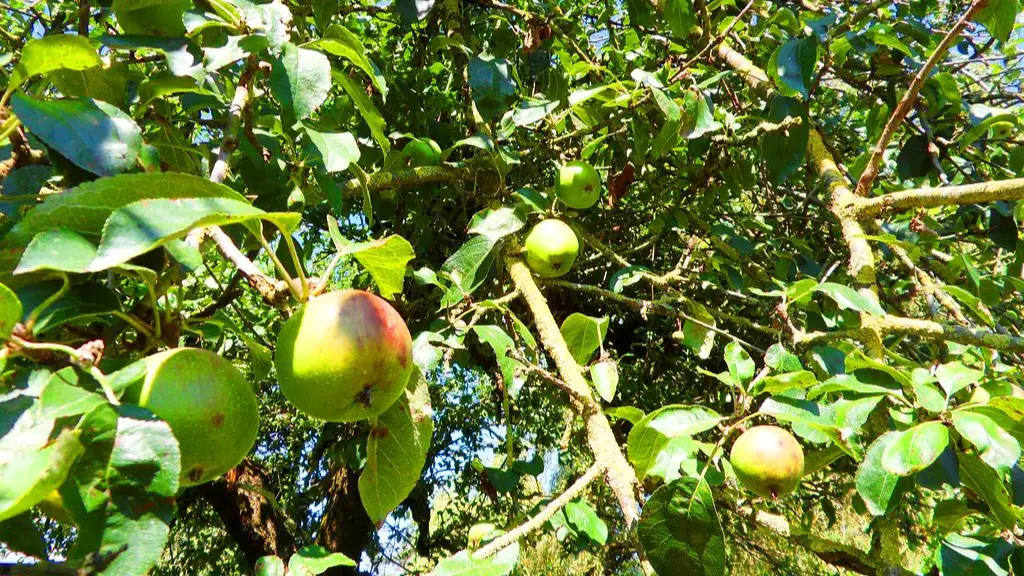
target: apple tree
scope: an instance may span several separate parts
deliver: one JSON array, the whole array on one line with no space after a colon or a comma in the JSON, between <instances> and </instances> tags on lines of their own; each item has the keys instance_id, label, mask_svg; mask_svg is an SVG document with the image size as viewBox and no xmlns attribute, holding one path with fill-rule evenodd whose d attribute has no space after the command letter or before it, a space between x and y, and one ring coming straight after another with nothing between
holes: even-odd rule
<instances>
[{"instance_id":1,"label":"apple tree","mask_svg":"<svg viewBox=\"0 0 1024 576\"><path fill-rule=\"evenodd\" d=\"M620 575L829 574L1024 574L1024 237L1023 49L1018 1L394 0L6 0L0 11L0 574L245 574Z\"/></svg>"}]
</instances>

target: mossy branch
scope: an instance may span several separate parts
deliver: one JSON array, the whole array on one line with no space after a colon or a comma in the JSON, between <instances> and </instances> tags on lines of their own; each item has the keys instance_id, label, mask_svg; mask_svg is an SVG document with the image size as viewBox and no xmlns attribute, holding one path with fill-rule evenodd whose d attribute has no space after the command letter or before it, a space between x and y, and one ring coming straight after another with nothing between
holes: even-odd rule
<instances>
[{"instance_id":1,"label":"mossy branch","mask_svg":"<svg viewBox=\"0 0 1024 576\"><path fill-rule=\"evenodd\" d=\"M1007 352L1024 353L1024 338L999 333L988 330L976 329L926 320L898 316L890 314L883 316L862 315L862 321L867 323L858 329L829 332L811 332L799 333L794 336L794 343L801 346L810 346L820 343L848 339L863 340L869 332L885 334L900 334L920 337L925 339L949 341L967 345L974 345Z\"/></svg>"},{"instance_id":2,"label":"mossy branch","mask_svg":"<svg viewBox=\"0 0 1024 576\"><path fill-rule=\"evenodd\" d=\"M924 188L895 192L867 199L861 199L851 207L859 218L878 216L902 210L937 208L944 206L978 204L999 201L1024 200L1024 178L938 188Z\"/></svg>"}]
</instances>

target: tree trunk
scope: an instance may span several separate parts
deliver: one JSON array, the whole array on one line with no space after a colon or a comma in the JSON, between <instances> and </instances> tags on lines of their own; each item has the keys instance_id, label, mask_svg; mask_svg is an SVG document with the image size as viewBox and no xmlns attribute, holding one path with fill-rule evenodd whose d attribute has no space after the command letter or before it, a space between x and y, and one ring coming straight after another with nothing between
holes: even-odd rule
<instances>
[{"instance_id":1,"label":"tree trunk","mask_svg":"<svg viewBox=\"0 0 1024 576\"><path fill-rule=\"evenodd\" d=\"M340 552L359 563L363 551L369 543L375 528L364 509L358 493L358 475L343 465L333 470L327 481L328 502L326 510L321 521L319 543L332 552ZM325 576L350 576L359 574L358 568L336 567L325 572Z\"/></svg>"},{"instance_id":2,"label":"tree trunk","mask_svg":"<svg viewBox=\"0 0 1024 576\"><path fill-rule=\"evenodd\" d=\"M239 547L249 568L253 566L261 556L276 555L286 559L295 551L296 546L294 538L288 529L284 518L260 492L273 493L266 474L262 468L248 460L243 460L239 465L230 471L222 478L198 487L201 496L213 507L224 523L226 530Z\"/></svg>"}]
</instances>

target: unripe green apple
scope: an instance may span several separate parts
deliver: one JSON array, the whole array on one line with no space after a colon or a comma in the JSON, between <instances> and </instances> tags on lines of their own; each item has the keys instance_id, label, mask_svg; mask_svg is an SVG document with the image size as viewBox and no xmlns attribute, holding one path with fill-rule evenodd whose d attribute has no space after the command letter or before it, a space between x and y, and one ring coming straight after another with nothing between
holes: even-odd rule
<instances>
[{"instance_id":1,"label":"unripe green apple","mask_svg":"<svg viewBox=\"0 0 1024 576\"><path fill-rule=\"evenodd\" d=\"M776 426L756 426L749 429L740 436L733 445L730 456L730 461L737 477L744 486L759 496L777 498L791 493L799 484L804 472L804 455L801 446L789 432Z\"/></svg>"},{"instance_id":2,"label":"unripe green apple","mask_svg":"<svg viewBox=\"0 0 1024 576\"><path fill-rule=\"evenodd\" d=\"M322 420L346 422L367 419L381 414L401 396L413 371L411 335L403 319L388 302L368 292L357 290L342 290L321 295L305 303L284 325L278 336L275 360L279 385L286 398L300 411Z\"/></svg>"},{"instance_id":3,"label":"unripe green apple","mask_svg":"<svg viewBox=\"0 0 1024 576\"><path fill-rule=\"evenodd\" d=\"M1000 121L992 124L990 128L991 137L995 139L1006 139L1011 137L1015 127L1013 123L1006 121Z\"/></svg>"},{"instance_id":4,"label":"unripe green apple","mask_svg":"<svg viewBox=\"0 0 1024 576\"><path fill-rule=\"evenodd\" d=\"M598 201L601 191L601 181L600 176L596 170L591 164L581 161L572 161L562 166L559 170L555 187L555 192L558 199L568 206L575 209L583 209L590 208Z\"/></svg>"},{"instance_id":5,"label":"unripe green apple","mask_svg":"<svg viewBox=\"0 0 1024 576\"><path fill-rule=\"evenodd\" d=\"M255 441L259 424L259 413L253 388L231 362L210 351L192 348L179 348L158 353L146 358L147 372L145 379L127 389L123 398L149 410L168 423L178 442L181 455L180 486L185 487L203 483L219 477L238 464L249 453Z\"/></svg>"},{"instance_id":6,"label":"unripe green apple","mask_svg":"<svg viewBox=\"0 0 1024 576\"><path fill-rule=\"evenodd\" d=\"M435 166L440 163L441 149L437 143L433 140L428 138L415 139L406 144L403 150L409 160L410 166L414 167L431 166Z\"/></svg>"},{"instance_id":7,"label":"unripe green apple","mask_svg":"<svg viewBox=\"0 0 1024 576\"><path fill-rule=\"evenodd\" d=\"M579 248L579 242L573 230L567 224L555 219L547 219L537 224L528 234L525 242L526 256L526 261L529 266L538 276L548 278L559 277L569 272L578 254Z\"/></svg>"}]
</instances>

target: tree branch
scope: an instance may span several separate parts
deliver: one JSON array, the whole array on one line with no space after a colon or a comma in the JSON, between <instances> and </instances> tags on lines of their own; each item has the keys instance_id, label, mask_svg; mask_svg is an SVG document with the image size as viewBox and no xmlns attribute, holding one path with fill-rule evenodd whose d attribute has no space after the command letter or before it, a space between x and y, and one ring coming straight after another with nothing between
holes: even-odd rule
<instances>
[{"instance_id":1,"label":"tree branch","mask_svg":"<svg viewBox=\"0 0 1024 576\"><path fill-rule=\"evenodd\" d=\"M986 203L1001 200L1024 200L1024 178L937 188L924 188L895 192L867 199L859 199L853 207L858 217L873 217L897 211L919 208L933 208L951 205L962 205Z\"/></svg>"},{"instance_id":2,"label":"tree branch","mask_svg":"<svg viewBox=\"0 0 1024 576\"><path fill-rule=\"evenodd\" d=\"M916 336L933 340L944 340L969 345L975 345L1008 352L1024 353L1024 338L999 333L988 330L973 329L962 326L952 325L932 321L903 317L889 314L881 317L862 314L862 321L867 323L860 328L830 332L802 332L794 335L794 343L801 346L809 346L817 343L834 341L848 338L862 341L869 330L883 335L902 334Z\"/></svg>"},{"instance_id":3,"label":"tree branch","mask_svg":"<svg viewBox=\"0 0 1024 576\"><path fill-rule=\"evenodd\" d=\"M556 322L530 271L522 260L506 255L505 262L509 275L530 309L541 341L557 367L564 381L574 392L571 402L575 410L584 417L589 445L597 462L605 472L606 480L618 501L627 525L632 526L640 517L638 497L642 492L634 470L623 455L607 418L594 398L577 362L571 354Z\"/></svg>"},{"instance_id":4,"label":"tree branch","mask_svg":"<svg viewBox=\"0 0 1024 576\"><path fill-rule=\"evenodd\" d=\"M916 74L911 83L909 88L895 108L874 148L867 164L858 181L855 192L859 196L867 196L872 185L877 176L884 153L896 131L912 108L920 90L934 67L945 55L949 47L958 36L971 18L979 11L988 4L989 0L975 0L968 9L944 37L929 59Z\"/></svg>"},{"instance_id":5,"label":"tree branch","mask_svg":"<svg viewBox=\"0 0 1024 576\"><path fill-rule=\"evenodd\" d=\"M560 495L549 503L536 515L516 528L500 536L478 550L472 555L477 558L486 558L494 555L532 531L540 527L552 517L570 501L586 488L602 471L601 463L595 462L588 470Z\"/></svg>"}]
</instances>

